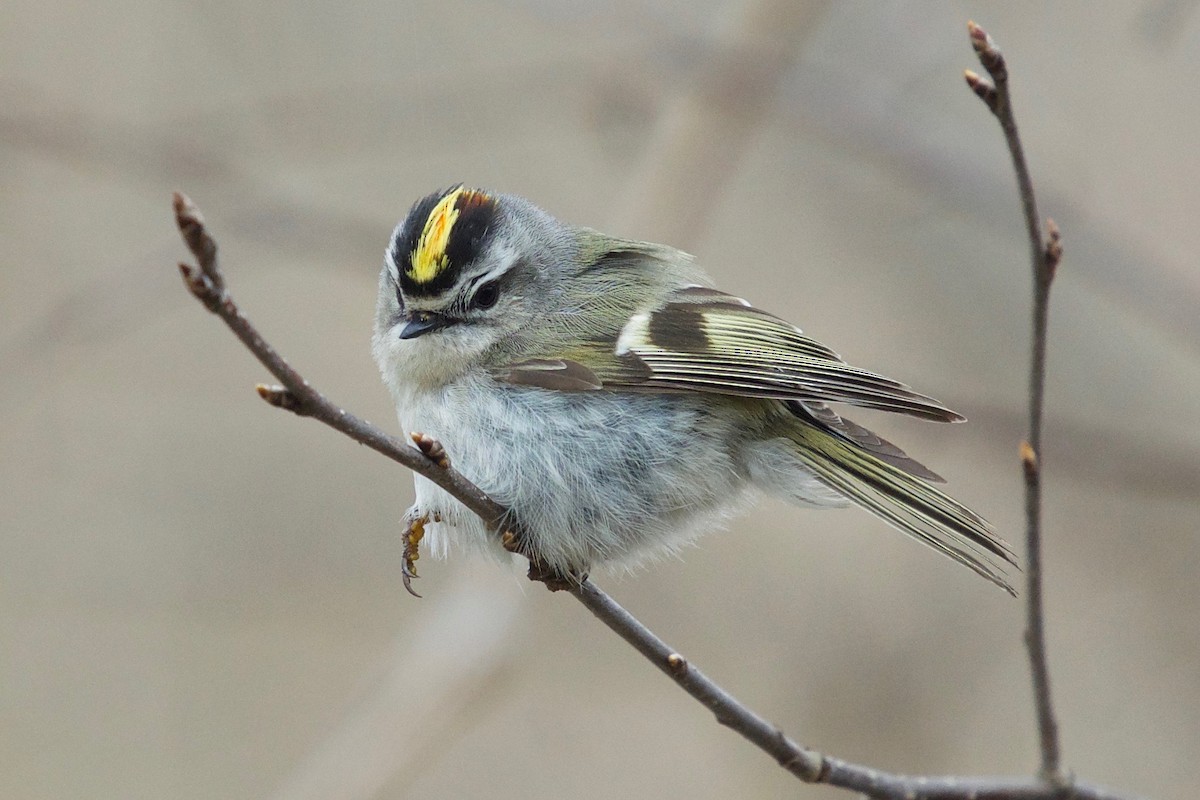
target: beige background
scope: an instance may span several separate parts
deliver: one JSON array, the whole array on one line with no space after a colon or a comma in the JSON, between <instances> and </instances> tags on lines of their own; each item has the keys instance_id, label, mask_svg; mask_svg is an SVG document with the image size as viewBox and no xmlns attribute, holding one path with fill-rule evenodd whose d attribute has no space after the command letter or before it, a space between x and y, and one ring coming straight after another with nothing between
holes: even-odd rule
<instances>
[{"instance_id":1,"label":"beige background","mask_svg":"<svg viewBox=\"0 0 1200 800\"><path fill-rule=\"evenodd\" d=\"M565 219L693 249L722 285L798 322L855 362L906 380L972 418L953 427L859 414L950 478L952 491L1021 541L1018 442L1023 432L1029 287L1026 242L1000 131L962 84L961 69L975 65L963 27L973 16L996 36L1012 61L1019 116L1045 212L1061 222L1068 249L1054 296L1045 457L1049 644L1067 765L1085 778L1163 798L1192 798L1200 732L1200 316L1199 17L1192 2L839 3L834 6L641 0L286 4L118 2L100 4L11 1L0 12L0 797L18 798L689 798L845 796L801 785L729 733L575 604L484 562L424 563L420 602L400 588L397 518L411 500L408 474L320 426L267 408L252 391L265 372L182 290L173 264L184 255L169 215L169 191L187 190L209 215L235 297L274 343L336 401L394 430L393 414L367 351L377 271L390 228L416 197L454 180L524 194ZM839 756L902 772L1029 773L1037 763L1019 603L859 511L799 511L766 501L674 563L599 582L706 671L800 740Z\"/></svg>"}]
</instances>

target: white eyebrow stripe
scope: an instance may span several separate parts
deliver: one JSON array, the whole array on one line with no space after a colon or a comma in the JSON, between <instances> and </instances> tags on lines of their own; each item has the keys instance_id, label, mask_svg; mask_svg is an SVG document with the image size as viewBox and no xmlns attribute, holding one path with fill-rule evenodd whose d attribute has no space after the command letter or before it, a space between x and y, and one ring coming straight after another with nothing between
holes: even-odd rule
<instances>
[{"instance_id":1,"label":"white eyebrow stripe","mask_svg":"<svg viewBox=\"0 0 1200 800\"><path fill-rule=\"evenodd\" d=\"M514 249L506 248L497 254L502 257L499 263L490 270L475 277L470 280L471 289L489 281L497 279L512 270L518 264L518 255Z\"/></svg>"},{"instance_id":2,"label":"white eyebrow stripe","mask_svg":"<svg viewBox=\"0 0 1200 800\"><path fill-rule=\"evenodd\" d=\"M402 220L393 230L387 247L385 251L385 261L394 279L399 281L399 267L395 260L395 251L397 247L398 240L403 230L404 225Z\"/></svg>"}]
</instances>

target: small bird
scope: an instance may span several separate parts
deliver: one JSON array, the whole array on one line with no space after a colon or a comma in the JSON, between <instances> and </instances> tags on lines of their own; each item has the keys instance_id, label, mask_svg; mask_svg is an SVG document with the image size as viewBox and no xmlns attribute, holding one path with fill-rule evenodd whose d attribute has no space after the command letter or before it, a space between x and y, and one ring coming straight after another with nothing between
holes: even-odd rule
<instances>
[{"instance_id":1,"label":"small bird","mask_svg":"<svg viewBox=\"0 0 1200 800\"><path fill-rule=\"evenodd\" d=\"M414 504L408 511L404 578L408 589L422 536L440 556L454 543L502 553L520 551L557 575L578 577L597 564L633 565L671 551L728 518L754 488L805 506L858 505L1013 594L1004 569L1017 563L1011 550L983 518L930 484L943 480L888 441L842 416L830 403L895 412L938 422L961 422L965 418L899 382L847 364L837 353L783 320L713 286L689 255L668 246L618 238L561 222L523 198L458 186L419 199L395 229L387 248L380 283L372 350L405 431L421 441L441 443L459 471L510 511L503 539L436 484L417 475Z\"/></svg>"}]
</instances>

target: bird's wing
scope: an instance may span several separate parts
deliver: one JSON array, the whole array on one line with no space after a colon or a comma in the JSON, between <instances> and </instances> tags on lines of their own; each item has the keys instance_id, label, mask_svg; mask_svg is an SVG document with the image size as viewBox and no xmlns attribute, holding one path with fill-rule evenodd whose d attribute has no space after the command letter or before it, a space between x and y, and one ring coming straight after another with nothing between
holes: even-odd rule
<instances>
[{"instance_id":1,"label":"bird's wing","mask_svg":"<svg viewBox=\"0 0 1200 800\"><path fill-rule=\"evenodd\" d=\"M675 291L661 307L635 313L619 332L615 345L605 359L586 358L587 368L604 388L659 391L688 391L800 401L818 408L822 403L835 402L901 413L942 422L960 422L964 418L934 400L884 376L848 365L838 354L784 320L751 306L745 300L697 285Z\"/></svg>"},{"instance_id":2,"label":"bird's wing","mask_svg":"<svg viewBox=\"0 0 1200 800\"><path fill-rule=\"evenodd\" d=\"M825 403L834 402L884 410L942 422L959 422L965 418L932 399L882 375L848 365L838 354L789 323L752 306L740 298L698 285L675 291L661 307L635 313L621 329L614 344L594 343L575 358L540 358L506 366L494 372L498 380L558 390L619 389L638 391L687 391L799 401L821 422ZM871 434L839 417L828 425L850 439L863 444Z\"/></svg>"},{"instance_id":3,"label":"bird's wing","mask_svg":"<svg viewBox=\"0 0 1200 800\"><path fill-rule=\"evenodd\" d=\"M907 454L902 449L870 430L838 414L823 403L795 401L787 401L788 408L798 417L813 422L839 437L871 453L881 460L914 476L935 483L945 483L945 479Z\"/></svg>"}]
</instances>

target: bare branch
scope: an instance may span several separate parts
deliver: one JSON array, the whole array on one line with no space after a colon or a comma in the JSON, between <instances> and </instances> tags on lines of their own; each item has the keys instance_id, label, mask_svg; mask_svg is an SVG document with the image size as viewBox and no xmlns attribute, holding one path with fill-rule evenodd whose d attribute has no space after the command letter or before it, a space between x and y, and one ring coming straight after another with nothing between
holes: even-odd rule
<instances>
[{"instance_id":1,"label":"bare branch","mask_svg":"<svg viewBox=\"0 0 1200 800\"><path fill-rule=\"evenodd\" d=\"M546 582L551 589L568 591L611 629L715 715L719 723L735 731L775 759L785 769L806 783L822 783L883 800L1056 800L1068 794L1083 800L1131 800L1129 796L1086 784L1054 785L1026 778L975 778L903 776L844 761L803 747L719 686L665 643L586 577L546 575L531 559L530 577ZM506 510L451 467L444 447L428 436L414 435L415 448L389 435L331 403L286 363L239 311L226 290L215 260L216 244L207 233L198 210L180 193L175 196L176 218L185 241L203 266L180 265L187 287L208 309L219 316L283 386L257 386L258 393L270 404L322 422L436 483L491 525L499 537L515 544L519 537L499 524ZM406 531L406 559L422 532L419 525ZM409 580L416 574L405 574L405 586L411 591Z\"/></svg>"},{"instance_id":2,"label":"bare branch","mask_svg":"<svg viewBox=\"0 0 1200 800\"><path fill-rule=\"evenodd\" d=\"M1006 139L1015 172L1029 239L1034 288L1032 346L1029 383L1029 434L1021 449L1025 491L1027 557L1026 624L1025 639L1030 662L1040 744L1042 778L1052 784L1061 785L1067 781L1061 770L1059 736L1052 702L1044 628L1043 589L1041 546L1041 502L1040 459L1046 361L1049 290L1063 251L1058 229L1051 219L1047 223L1048 237L1043 240L1034 191L1012 109L1008 83L1008 70L1003 54L989 35L974 22L968 22L968 30L971 42L984 68L991 76L993 85L968 70L966 81L997 118Z\"/></svg>"},{"instance_id":3,"label":"bare branch","mask_svg":"<svg viewBox=\"0 0 1200 800\"><path fill-rule=\"evenodd\" d=\"M744 705L691 664L591 582L586 581L567 590L609 627L690 695L711 711L719 723L737 732L772 757L785 769L806 783L818 783L846 789L883 800L1051 800L1068 796L1085 800L1127 800L1131 797L1089 784L1077 783L1064 787L1029 778L932 776L910 776L884 772L862 765L850 763L799 745L776 727Z\"/></svg>"},{"instance_id":4,"label":"bare branch","mask_svg":"<svg viewBox=\"0 0 1200 800\"><path fill-rule=\"evenodd\" d=\"M223 278L215 260L216 244L207 232L200 212L184 194L175 193L174 202L177 222L185 242L200 264L200 268L179 264L187 287L210 311L219 316L266 369L281 383L282 387L261 387L256 390L270 404L319 420L357 441L385 455L433 482L452 494L466 507L497 529L506 510L450 466L442 467L423 452L384 432L331 402L309 384L258 332L251 322L242 315L225 289Z\"/></svg>"}]
</instances>

